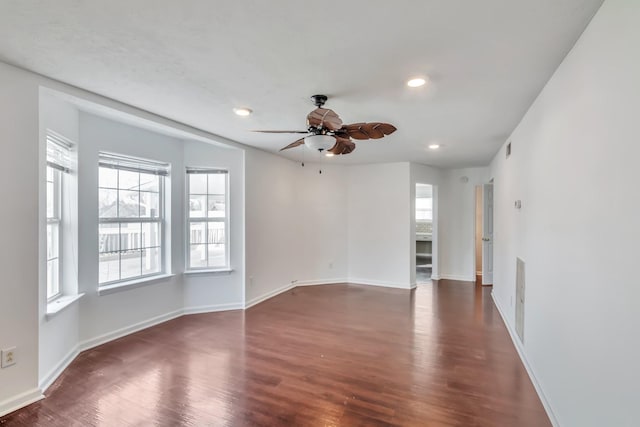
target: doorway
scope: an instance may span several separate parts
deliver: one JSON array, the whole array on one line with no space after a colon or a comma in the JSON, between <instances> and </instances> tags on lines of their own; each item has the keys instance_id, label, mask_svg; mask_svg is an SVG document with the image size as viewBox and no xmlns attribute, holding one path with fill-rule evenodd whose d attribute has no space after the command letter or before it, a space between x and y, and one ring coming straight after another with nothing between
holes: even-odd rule
<instances>
[{"instance_id":1,"label":"doorway","mask_svg":"<svg viewBox=\"0 0 640 427\"><path fill-rule=\"evenodd\" d=\"M416 184L415 217L416 227L415 242L416 264L416 283L430 283L433 269L433 205L433 186L428 184L420 184Z\"/></svg>"},{"instance_id":2,"label":"doorway","mask_svg":"<svg viewBox=\"0 0 640 427\"><path fill-rule=\"evenodd\" d=\"M475 255L474 259L475 267L476 284L489 286L493 284L493 232L494 228L493 221L493 183L476 186L475 197Z\"/></svg>"}]
</instances>

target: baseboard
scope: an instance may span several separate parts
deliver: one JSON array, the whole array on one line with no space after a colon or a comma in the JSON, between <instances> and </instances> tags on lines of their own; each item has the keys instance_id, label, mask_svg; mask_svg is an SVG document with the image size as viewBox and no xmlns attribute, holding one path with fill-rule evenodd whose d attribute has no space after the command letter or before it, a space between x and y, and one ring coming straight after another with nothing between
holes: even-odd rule
<instances>
[{"instance_id":1,"label":"baseboard","mask_svg":"<svg viewBox=\"0 0 640 427\"><path fill-rule=\"evenodd\" d=\"M525 351L519 339L507 319L499 301L492 291L491 295L494 303L503 321L521 360L536 391L551 422L554 427L559 427L560 425L549 402L530 365L527 359Z\"/></svg>"},{"instance_id":2,"label":"baseboard","mask_svg":"<svg viewBox=\"0 0 640 427\"><path fill-rule=\"evenodd\" d=\"M247 309L256 305L260 303L277 295L287 291L297 286L293 283L289 284L281 287L271 291L261 296L253 298L245 303L244 309Z\"/></svg>"},{"instance_id":3,"label":"baseboard","mask_svg":"<svg viewBox=\"0 0 640 427\"><path fill-rule=\"evenodd\" d=\"M443 279L447 280L460 281L475 282L476 280L475 276L457 275L455 275L441 274L437 280ZM437 279L435 279L432 277L433 281Z\"/></svg>"},{"instance_id":4,"label":"baseboard","mask_svg":"<svg viewBox=\"0 0 640 427\"><path fill-rule=\"evenodd\" d=\"M432 273L431 280L441 280L441 276L438 274L435 275L433 274Z\"/></svg>"},{"instance_id":5,"label":"baseboard","mask_svg":"<svg viewBox=\"0 0 640 427\"><path fill-rule=\"evenodd\" d=\"M354 284L384 287L400 289L412 289L412 285L406 285L394 283L382 282L378 281L374 281L366 279L350 278L347 283Z\"/></svg>"},{"instance_id":6,"label":"baseboard","mask_svg":"<svg viewBox=\"0 0 640 427\"><path fill-rule=\"evenodd\" d=\"M9 399L0 402L0 417L8 414L28 405L38 401L44 398L44 396L39 388L34 388Z\"/></svg>"},{"instance_id":7,"label":"baseboard","mask_svg":"<svg viewBox=\"0 0 640 427\"><path fill-rule=\"evenodd\" d=\"M40 390L44 393L62 373L75 359L78 355L80 353L78 344L45 376L45 377L41 379L39 384Z\"/></svg>"},{"instance_id":8,"label":"baseboard","mask_svg":"<svg viewBox=\"0 0 640 427\"><path fill-rule=\"evenodd\" d=\"M176 318L182 316L184 311L182 308L168 313L163 314L129 326L80 342L79 346L79 351L82 352L100 345L139 331Z\"/></svg>"},{"instance_id":9,"label":"baseboard","mask_svg":"<svg viewBox=\"0 0 640 427\"><path fill-rule=\"evenodd\" d=\"M344 278L340 278L336 279L316 280L301 280L296 282L294 286L313 286L320 285L339 284L348 283L349 281L348 279Z\"/></svg>"},{"instance_id":10,"label":"baseboard","mask_svg":"<svg viewBox=\"0 0 640 427\"><path fill-rule=\"evenodd\" d=\"M184 309L183 313L184 315L197 314L216 312L224 311L239 310L243 309L244 305L241 303L231 303L227 304L222 304L201 306L189 307Z\"/></svg>"}]
</instances>

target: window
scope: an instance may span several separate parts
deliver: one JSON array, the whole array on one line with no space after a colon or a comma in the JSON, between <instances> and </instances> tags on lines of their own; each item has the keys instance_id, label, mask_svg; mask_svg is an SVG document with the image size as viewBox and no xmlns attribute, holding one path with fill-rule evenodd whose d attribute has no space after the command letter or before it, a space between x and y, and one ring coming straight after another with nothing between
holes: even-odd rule
<instances>
[{"instance_id":1,"label":"window","mask_svg":"<svg viewBox=\"0 0 640 427\"><path fill-rule=\"evenodd\" d=\"M429 198L420 197L422 198L416 198L416 220L423 222L432 222L432 200L429 196Z\"/></svg>"},{"instance_id":2,"label":"window","mask_svg":"<svg viewBox=\"0 0 640 427\"><path fill-rule=\"evenodd\" d=\"M46 173L46 254L47 284L46 293L48 302L57 298L62 294L61 285L62 270L61 265L61 245L63 232L62 227L62 211L61 206L63 198L62 193L62 181L63 175L69 172L71 163L70 152L72 145L67 139L51 130L47 130L46 141L46 156L47 160Z\"/></svg>"},{"instance_id":3,"label":"window","mask_svg":"<svg viewBox=\"0 0 640 427\"><path fill-rule=\"evenodd\" d=\"M164 259L164 231L165 227L164 208L164 196L165 178L169 173L169 164L105 153L100 153L98 201L99 207L99 285L109 284L162 274L165 272Z\"/></svg>"},{"instance_id":4,"label":"window","mask_svg":"<svg viewBox=\"0 0 640 427\"><path fill-rule=\"evenodd\" d=\"M187 269L191 270L206 269L229 269L228 236L228 225L227 196L228 174L226 170L203 169L187 168L187 174L188 196Z\"/></svg>"}]
</instances>

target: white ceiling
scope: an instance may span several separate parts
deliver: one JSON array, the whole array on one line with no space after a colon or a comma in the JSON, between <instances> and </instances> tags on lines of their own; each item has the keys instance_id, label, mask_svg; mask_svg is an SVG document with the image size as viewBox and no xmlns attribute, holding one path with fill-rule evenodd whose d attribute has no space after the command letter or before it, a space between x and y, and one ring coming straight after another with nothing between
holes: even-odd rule
<instances>
[{"instance_id":1,"label":"white ceiling","mask_svg":"<svg viewBox=\"0 0 640 427\"><path fill-rule=\"evenodd\" d=\"M335 110L345 122L382 121L397 125L398 132L382 140L358 142L355 153L326 161L345 163L412 161L443 167L486 165L518 122L602 2L602 0L396 0L326 0L318 3L295 0L251 1L161 0L111 0L102 2L70 0L3 0L0 4L0 59L85 89L240 142L275 152L297 136L253 134L250 129L304 129L306 114L314 108L307 97L318 92L330 96L327 107ZM409 77L427 74L431 84L419 89L408 89L404 83ZM235 116L231 108L244 105L255 111L248 119ZM300 159L302 148L282 152L288 157ZM435 141L444 147L435 153L425 147Z\"/></svg>"}]
</instances>

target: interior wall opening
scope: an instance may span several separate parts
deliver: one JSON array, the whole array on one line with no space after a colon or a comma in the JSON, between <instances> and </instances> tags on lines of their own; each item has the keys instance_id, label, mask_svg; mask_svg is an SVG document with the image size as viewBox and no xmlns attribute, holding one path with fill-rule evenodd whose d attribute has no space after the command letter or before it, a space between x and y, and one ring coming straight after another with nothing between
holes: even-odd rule
<instances>
[{"instance_id":1,"label":"interior wall opening","mask_svg":"<svg viewBox=\"0 0 640 427\"><path fill-rule=\"evenodd\" d=\"M416 227L415 243L416 247L416 284L430 283L433 269L433 254L434 250L433 233L433 186L428 184L424 184L416 183L415 215Z\"/></svg>"}]
</instances>

